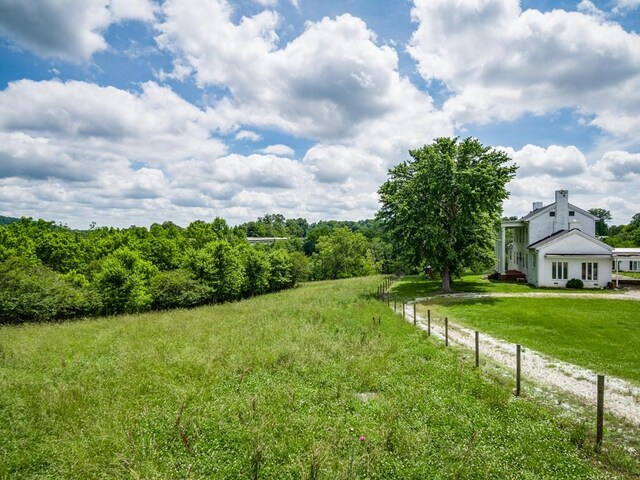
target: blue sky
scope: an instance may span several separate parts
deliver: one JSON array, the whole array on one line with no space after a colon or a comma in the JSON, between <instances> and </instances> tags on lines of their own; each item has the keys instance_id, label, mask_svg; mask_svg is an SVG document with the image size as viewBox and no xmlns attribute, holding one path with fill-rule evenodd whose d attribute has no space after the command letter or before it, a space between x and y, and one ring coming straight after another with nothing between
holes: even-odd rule
<instances>
[{"instance_id":1,"label":"blue sky","mask_svg":"<svg viewBox=\"0 0 640 480\"><path fill-rule=\"evenodd\" d=\"M640 0L578 1L453 0L347 1L269 0L22 0L0 0L0 215L41 217L85 229L93 220L100 225L129 226L171 220L179 224L222 216L233 225L271 212L310 219L361 219L373 216L378 207L376 192L388 169L407 158L407 152L440 136L475 136L485 144L506 150L520 167L504 209L507 215L525 215L534 201L552 202L555 189L569 189L571 202L584 208L599 207L611 210L615 223L625 223L640 210L640 23Z\"/></svg>"}]
</instances>

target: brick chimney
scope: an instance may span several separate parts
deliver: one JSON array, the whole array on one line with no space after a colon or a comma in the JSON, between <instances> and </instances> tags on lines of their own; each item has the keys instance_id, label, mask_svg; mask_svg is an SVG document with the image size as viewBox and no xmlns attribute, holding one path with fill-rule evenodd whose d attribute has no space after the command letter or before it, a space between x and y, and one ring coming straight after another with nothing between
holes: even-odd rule
<instances>
[{"instance_id":1,"label":"brick chimney","mask_svg":"<svg viewBox=\"0 0 640 480\"><path fill-rule=\"evenodd\" d=\"M567 230L569 227L568 223L569 221L569 213L568 190L555 190L555 210L554 227L553 229L554 233L561 230Z\"/></svg>"}]
</instances>

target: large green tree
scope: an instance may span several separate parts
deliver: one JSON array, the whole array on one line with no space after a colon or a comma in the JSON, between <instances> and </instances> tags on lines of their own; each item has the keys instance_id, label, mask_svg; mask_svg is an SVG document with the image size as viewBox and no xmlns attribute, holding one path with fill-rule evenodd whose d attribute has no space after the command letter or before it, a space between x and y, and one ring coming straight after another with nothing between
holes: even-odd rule
<instances>
[{"instance_id":1,"label":"large green tree","mask_svg":"<svg viewBox=\"0 0 640 480\"><path fill-rule=\"evenodd\" d=\"M389 170L389 178L379 189L382 207L378 215L397 247L414 265L421 266L430 265L436 271L441 273L443 291L450 292L452 275L460 275L465 268L477 269L490 267L494 260L494 242L502 210L502 202L509 196L505 186L514 177L517 166L510 164L511 159L506 153L484 146L477 139L438 138L431 144L409 152L412 158Z\"/></svg>"},{"instance_id":2,"label":"large green tree","mask_svg":"<svg viewBox=\"0 0 640 480\"><path fill-rule=\"evenodd\" d=\"M611 220L612 218L611 212L602 208L592 208L587 211L598 218L595 231L596 235L602 236L606 236L608 233L608 226L607 222Z\"/></svg>"}]
</instances>

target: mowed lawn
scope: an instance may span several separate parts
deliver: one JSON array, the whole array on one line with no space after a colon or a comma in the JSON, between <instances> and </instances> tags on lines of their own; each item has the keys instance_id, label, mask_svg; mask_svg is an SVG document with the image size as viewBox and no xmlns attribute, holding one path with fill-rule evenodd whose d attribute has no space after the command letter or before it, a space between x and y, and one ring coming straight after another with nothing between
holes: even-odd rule
<instances>
[{"instance_id":1,"label":"mowed lawn","mask_svg":"<svg viewBox=\"0 0 640 480\"><path fill-rule=\"evenodd\" d=\"M430 308L434 314L490 334L528 347L562 360L592 369L599 373L616 376L640 384L640 301L601 299L584 297L578 298L543 298L519 297L515 298L492 298L469 300L441 300L433 304L420 306L424 309Z\"/></svg>"},{"instance_id":2,"label":"mowed lawn","mask_svg":"<svg viewBox=\"0 0 640 480\"><path fill-rule=\"evenodd\" d=\"M594 289L539 288L528 284L522 283L488 280L485 275L475 274L467 274L454 279L451 286L453 293L469 292L474 293L521 293L544 292L567 293L578 294L588 296L594 294L603 293L603 290ZM426 279L421 275L411 275L392 282L391 299L395 298L399 301L404 300L411 300L421 297L427 297L441 294L441 278ZM613 294L617 292L607 289L606 293Z\"/></svg>"},{"instance_id":3,"label":"mowed lawn","mask_svg":"<svg viewBox=\"0 0 640 480\"><path fill-rule=\"evenodd\" d=\"M591 431L585 441L584 428L562 419L527 400L512 397L509 385L498 386L458 359L454 352L433 341L373 298L381 277L308 284L293 290L226 305L53 324L0 327L0 478L205 478L336 479L367 478L466 479L489 478L547 479L630 478L640 473L637 462L611 460L612 444L601 456L593 454Z\"/></svg>"}]
</instances>

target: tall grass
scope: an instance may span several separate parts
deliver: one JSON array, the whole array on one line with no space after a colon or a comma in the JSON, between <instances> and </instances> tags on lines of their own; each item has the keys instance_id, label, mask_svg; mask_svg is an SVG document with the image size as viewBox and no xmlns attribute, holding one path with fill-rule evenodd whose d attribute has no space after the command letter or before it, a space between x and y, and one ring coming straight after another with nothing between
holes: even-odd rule
<instances>
[{"instance_id":1,"label":"tall grass","mask_svg":"<svg viewBox=\"0 0 640 480\"><path fill-rule=\"evenodd\" d=\"M308 284L296 289L227 305L53 324L0 327L0 478L317 478L494 478L549 479L615 478L614 474L592 464L592 458L572 441L572 429L562 429L554 415L525 400L512 398L508 389L491 383L394 314L372 297L380 277Z\"/></svg>"}]
</instances>

